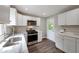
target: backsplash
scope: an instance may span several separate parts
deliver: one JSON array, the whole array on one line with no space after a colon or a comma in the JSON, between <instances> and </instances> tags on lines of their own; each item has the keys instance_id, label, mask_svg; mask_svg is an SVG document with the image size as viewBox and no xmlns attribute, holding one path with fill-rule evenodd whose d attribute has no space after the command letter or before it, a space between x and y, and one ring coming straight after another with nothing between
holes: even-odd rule
<instances>
[{"instance_id":1,"label":"backsplash","mask_svg":"<svg viewBox=\"0 0 79 59\"><path fill-rule=\"evenodd\" d=\"M16 33L20 33L18 32L23 33L21 32L26 32L26 26L16 26L14 30L15 32Z\"/></svg>"},{"instance_id":2,"label":"backsplash","mask_svg":"<svg viewBox=\"0 0 79 59\"><path fill-rule=\"evenodd\" d=\"M77 32L78 34L79 30L79 26L78 25L76 26L61 26L62 29L65 29L65 32Z\"/></svg>"},{"instance_id":3,"label":"backsplash","mask_svg":"<svg viewBox=\"0 0 79 59\"><path fill-rule=\"evenodd\" d=\"M29 29L25 26L16 26L14 30L15 30L15 33L18 33L21 32L19 33L26 32L27 29ZM38 30L38 27L33 27L33 29Z\"/></svg>"}]
</instances>

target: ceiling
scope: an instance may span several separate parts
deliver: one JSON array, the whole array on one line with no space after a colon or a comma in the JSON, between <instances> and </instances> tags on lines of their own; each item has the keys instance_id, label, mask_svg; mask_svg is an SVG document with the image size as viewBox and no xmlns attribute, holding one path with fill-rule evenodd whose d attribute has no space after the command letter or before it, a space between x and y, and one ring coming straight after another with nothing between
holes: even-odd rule
<instances>
[{"instance_id":1,"label":"ceiling","mask_svg":"<svg viewBox=\"0 0 79 59\"><path fill-rule=\"evenodd\" d=\"M48 17L52 15L55 15L62 12L72 9L78 7L77 5L13 5L13 7L14 7L20 12L24 14L29 15L41 17Z\"/></svg>"}]
</instances>

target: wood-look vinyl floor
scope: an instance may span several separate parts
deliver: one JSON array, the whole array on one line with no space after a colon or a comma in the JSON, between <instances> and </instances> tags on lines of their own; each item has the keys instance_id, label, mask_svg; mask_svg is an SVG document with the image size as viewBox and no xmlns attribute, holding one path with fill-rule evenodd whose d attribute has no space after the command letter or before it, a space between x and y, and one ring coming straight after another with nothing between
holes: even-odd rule
<instances>
[{"instance_id":1,"label":"wood-look vinyl floor","mask_svg":"<svg viewBox=\"0 0 79 59\"><path fill-rule=\"evenodd\" d=\"M55 43L47 39L43 39L43 41L39 43L38 43L28 46L29 53L63 53L63 51L59 50L61 49L56 48Z\"/></svg>"}]
</instances>

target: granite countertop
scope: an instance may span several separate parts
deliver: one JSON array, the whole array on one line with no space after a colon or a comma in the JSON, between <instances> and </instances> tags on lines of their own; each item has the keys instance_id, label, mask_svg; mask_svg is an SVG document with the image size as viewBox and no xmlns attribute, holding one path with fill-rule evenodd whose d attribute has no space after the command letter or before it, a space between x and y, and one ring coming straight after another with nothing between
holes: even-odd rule
<instances>
[{"instance_id":1,"label":"granite countertop","mask_svg":"<svg viewBox=\"0 0 79 59\"><path fill-rule=\"evenodd\" d=\"M79 40L79 33L69 32L65 32L61 33L59 32L58 34L63 36L67 36L75 38L78 38Z\"/></svg>"}]
</instances>

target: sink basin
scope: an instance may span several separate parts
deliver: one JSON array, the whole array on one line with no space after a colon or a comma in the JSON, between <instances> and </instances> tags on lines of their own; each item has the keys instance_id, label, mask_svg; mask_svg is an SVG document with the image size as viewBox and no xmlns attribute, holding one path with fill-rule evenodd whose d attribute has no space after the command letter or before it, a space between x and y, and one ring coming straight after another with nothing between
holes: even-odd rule
<instances>
[{"instance_id":1,"label":"sink basin","mask_svg":"<svg viewBox=\"0 0 79 59\"><path fill-rule=\"evenodd\" d=\"M23 39L20 37L14 37L9 39L10 42L14 42L21 41Z\"/></svg>"},{"instance_id":2,"label":"sink basin","mask_svg":"<svg viewBox=\"0 0 79 59\"><path fill-rule=\"evenodd\" d=\"M3 47L13 46L14 45L19 44L17 43L6 43Z\"/></svg>"},{"instance_id":3,"label":"sink basin","mask_svg":"<svg viewBox=\"0 0 79 59\"><path fill-rule=\"evenodd\" d=\"M19 44L17 43L10 42L10 40L7 42L6 43L3 47L13 46L14 45Z\"/></svg>"},{"instance_id":4,"label":"sink basin","mask_svg":"<svg viewBox=\"0 0 79 59\"><path fill-rule=\"evenodd\" d=\"M17 43L23 39L20 37L13 37L9 39L3 47L13 46L14 45L19 44Z\"/></svg>"}]
</instances>

